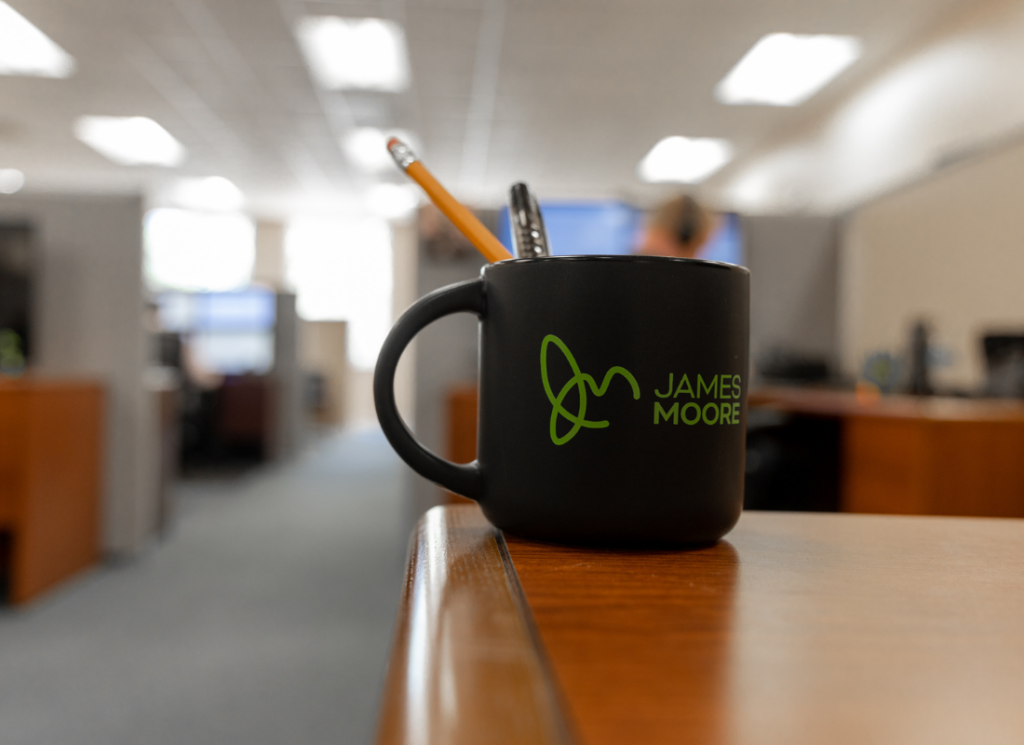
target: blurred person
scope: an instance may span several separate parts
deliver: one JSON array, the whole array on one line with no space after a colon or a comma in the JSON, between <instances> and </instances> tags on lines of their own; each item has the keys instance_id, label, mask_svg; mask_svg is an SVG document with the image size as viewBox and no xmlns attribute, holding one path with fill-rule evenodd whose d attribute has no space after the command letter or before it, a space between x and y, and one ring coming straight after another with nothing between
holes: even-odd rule
<instances>
[{"instance_id":1,"label":"blurred person","mask_svg":"<svg viewBox=\"0 0 1024 745\"><path fill-rule=\"evenodd\" d=\"M637 252L641 255L665 256L684 258L695 258L713 231L714 221L713 215L689 195L683 194L668 200L653 211L648 218Z\"/></svg>"}]
</instances>

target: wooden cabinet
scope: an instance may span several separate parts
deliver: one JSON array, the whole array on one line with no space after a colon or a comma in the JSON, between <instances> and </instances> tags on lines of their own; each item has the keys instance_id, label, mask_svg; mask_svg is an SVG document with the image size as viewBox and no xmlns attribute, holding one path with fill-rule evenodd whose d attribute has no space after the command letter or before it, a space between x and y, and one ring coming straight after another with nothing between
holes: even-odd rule
<instances>
[{"instance_id":1,"label":"wooden cabinet","mask_svg":"<svg viewBox=\"0 0 1024 745\"><path fill-rule=\"evenodd\" d=\"M1004 421L948 421L928 419L894 420L852 416L844 424L844 461L846 468L842 493L843 511L881 513L1000 517L1024 517L1024 422Z\"/></svg>"},{"instance_id":2,"label":"wooden cabinet","mask_svg":"<svg viewBox=\"0 0 1024 745\"><path fill-rule=\"evenodd\" d=\"M0 531L7 537L2 543L9 600L15 603L25 602L64 579L94 563L99 555L99 504L103 423L103 390L98 383L31 380L0 381Z\"/></svg>"}]
</instances>

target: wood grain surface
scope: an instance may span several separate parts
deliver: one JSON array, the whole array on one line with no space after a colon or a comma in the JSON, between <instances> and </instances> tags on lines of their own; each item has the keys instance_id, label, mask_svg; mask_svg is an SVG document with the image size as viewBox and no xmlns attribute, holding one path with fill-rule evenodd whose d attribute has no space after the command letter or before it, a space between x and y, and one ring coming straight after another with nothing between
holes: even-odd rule
<instances>
[{"instance_id":1,"label":"wood grain surface","mask_svg":"<svg viewBox=\"0 0 1024 745\"><path fill-rule=\"evenodd\" d=\"M827 416L858 416L903 419L927 419L935 421L989 421L1024 422L1024 404L1015 400L951 398L947 397L918 397L906 395L866 395L848 391L792 387L766 387L750 391L747 404L752 407L768 407L792 413Z\"/></svg>"},{"instance_id":2,"label":"wood grain surface","mask_svg":"<svg viewBox=\"0 0 1024 745\"><path fill-rule=\"evenodd\" d=\"M476 459L477 438L478 387L474 384L453 387L447 392L446 403L447 446L446 453L448 459L456 463L469 463Z\"/></svg>"},{"instance_id":3,"label":"wood grain surface","mask_svg":"<svg viewBox=\"0 0 1024 745\"><path fill-rule=\"evenodd\" d=\"M381 711L378 742L387 745L433 743L460 744L542 745L567 743L571 740L550 674L543 657L501 535L487 523L476 506L450 506L431 509L419 523L413 539L402 600L395 631Z\"/></svg>"},{"instance_id":4,"label":"wood grain surface","mask_svg":"<svg viewBox=\"0 0 1024 745\"><path fill-rule=\"evenodd\" d=\"M34 387L28 397L27 425L26 474L14 536L13 573L9 596L14 603L25 602L98 561L100 553L100 496L104 430L103 389L97 384L76 382Z\"/></svg>"},{"instance_id":5,"label":"wood grain surface","mask_svg":"<svg viewBox=\"0 0 1024 745\"><path fill-rule=\"evenodd\" d=\"M961 516L1024 517L1024 421L896 419L859 416L845 418L843 425L841 508L846 512Z\"/></svg>"},{"instance_id":6,"label":"wood grain surface","mask_svg":"<svg viewBox=\"0 0 1024 745\"><path fill-rule=\"evenodd\" d=\"M476 459L477 445L477 425L478 391L475 383L455 386L449 389L446 398L446 422L447 440L446 457L453 462L461 464L470 463ZM460 505L471 505L474 501L450 491L444 491L446 504Z\"/></svg>"},{"instance_id":7,"label":"wood grain surface","mask_svg":"<svg viewBox=\"0 0 1024 745\"><path fill-rule=\"evenodd\" d=\"M18 516L18 509L25 486L26 473L25 464L27 456L28 439L25 435L25 423L27 419L28 396L9 382L0 378L0 528L9 530Z\"/></svg>"},{"instance_id":8,"label":"wood grain surface","mask_svg":"<svg viewBox=\"0 0 1024 745\"><path fill-rule=\"evenodd\" d=\"M728 743L735 745L861 744L881 745L1006 744L1024 742L1024 521L1014 520L747 512L726 540L711 548L684 552L620 552L555 547L506 537L511 555L578 735L586 745L621 743Z\"/></svg>"}]
</instances>

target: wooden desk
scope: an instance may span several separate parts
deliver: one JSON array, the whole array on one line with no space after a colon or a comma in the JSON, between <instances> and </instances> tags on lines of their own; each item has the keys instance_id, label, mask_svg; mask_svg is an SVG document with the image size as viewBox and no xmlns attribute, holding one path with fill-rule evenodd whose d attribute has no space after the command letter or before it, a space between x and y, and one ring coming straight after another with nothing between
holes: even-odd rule
<instances>
[{"instance_id":1,"label":"wooden desk","mask_svg":"<svg viewBox=\"0 0 1024 745\"><path fill-rule=\"evenodd\" d=\"M11 602L26 602L55 584L95 562L99 555L99 497L103 426L103 390L98 383L53 380L23 379L0 382L0 531L7 539L2 563Z\"/></svg>"},{"instance_id":2,"label":"wooden desk","mask_svg":"<svg viewBox=\"0 0 1024 745\"><path fill-rule=\"evenodd\" d=\"M563 548L504 538L486 523L475 506L447 506L429 511L416 531L387 677L378 743L571 743L727 743L731 745L1021 743L1024 733L1024 520L747 512L726 540L711 548L685 552L619 552Z\"/></svg>"},{"instance_id":3,"label":"wooden desk","mask_svg":"<svg viewBox=\"0 0 1024 745\"><path fill-rule=\"evenodd\" d=\"M1024 403L1011 401L899 396L865 397L849 392L777 388L752 391L747 402L750 407L767 407L801 416L838 418L841 423L841 464L840 507L846 512L931 515L1024 517Z\"/></svg>"}]
</instances>

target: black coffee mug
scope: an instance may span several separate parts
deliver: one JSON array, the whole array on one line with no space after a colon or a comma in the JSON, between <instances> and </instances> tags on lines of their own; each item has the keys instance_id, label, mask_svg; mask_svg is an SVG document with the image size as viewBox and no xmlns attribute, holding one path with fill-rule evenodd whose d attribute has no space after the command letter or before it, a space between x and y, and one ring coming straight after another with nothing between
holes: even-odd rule
<instances>
[{"instance_id":1,"label":"black coffee mug","mask_svg":"<svg viewBox=\"0 0 1024 745\"><path fill-rule=\"evenodd\" d=\"M676 546L712 543L729 531L742 513L749 332L749 271L738 266L700 260L631 256L575 256L508 260L484 267L480 278L443 288L420 299L401 317L385 341L375 370L374 391L379 422L394 449L415 471L454 492L475 499L493 525L515 535L549 542L593 545ZM478 460L456 466L419 445L396 411L393 385L396 366L403 350L419 331L434 320L455 312L472 312L480 317Z\"/></svg>"}]
</instances>

